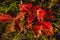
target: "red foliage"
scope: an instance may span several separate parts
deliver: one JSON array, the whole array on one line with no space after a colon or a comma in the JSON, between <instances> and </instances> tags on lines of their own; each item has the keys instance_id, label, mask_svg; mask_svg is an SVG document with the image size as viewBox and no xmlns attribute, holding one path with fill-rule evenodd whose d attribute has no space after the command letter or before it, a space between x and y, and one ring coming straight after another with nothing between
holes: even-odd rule
<instances>
[{"instance_id":1,"label":"red foliage","mask_svg":"<svg viewBox=\"0 0 60 40\"><path fill-rule=\"evenodd\" d=\"M36 35L39 35L40 34L39 30L40 32L41 26L42 25L37 25L34 27L34 31Z\"/></svg>"},{"instance_id":2,"label":"red foliage","mask_svg":"<svg viewBox=\"0 0 60 40\"><path fill-rule=\"evenodd\" d=\"M54 35L54 31L52 26L51 25L49 29L48 29L43 26L43 30L42 31L48 36Z\"/></svg>"},{"instance_id":3,"label":"red foliage","mask_svg":"<svg viewBox=\"0 0 60 40\"><path fill-rule=\"evenodd\" d=\"M31 9L32 8L32 4L30 3L27 4L27 9Z\"/></svg>"},{"instance_id":4,"label":"red foliage","mask_svg":"<svg viewBox=\"0 0 60 40\"><path fill-rule=\"evenodd\" d=\"M6 14L1 14L0 17L0 22L2 22L6 23L7 21L12 20L12 17Z\"/></svg>"},{"instance_id":5,"label":"red foliage","mask_svg":"<svg viewBox=\"0 0 60 40\"><path fill-rule=\"evenodd\" d=\"M28 29L32 29L32 24L31 23L27 23L26 25Z\"/></svg>"},{"instance_id":6,"label":"red foliage","mask_svg":"<svg viewBox=\"0 0 60 40\"><path fill-rule=\"evenodd\" d=\"M55 19L54 13L55 12L50 9L48 8L44 11L46 11L46 16L44 16L51 20L54 19Z\"/></svg>"},{"instance_id":7,"label":"red foliage","mask_svg":"<svg viewBox=\"0 0 60 40\"><path fill-rule=\"evenodd\" d=\"M42 25L41 24L39 21L37 21L35 27L33 29L36 35L38 36L39 34L39 37L41 33L40 33Z\"/></svg>"},{"instance_id":8,"label":"red foliage","mask_svg":"<svg viewBox=\"0 0 60 40\"><path fill-rule=\"evenodd\" d=\"M34 6L32 10L33 10L33 12L37 14L38 20L39 21L43 21L45 16L45 14L46 14L44 9L41 8L43 7L38 6Z\"/></svg>"},{"instance_id":9,"label":"red foliage","mask_svg":"<svg viewBox=\"0 0 60 40\"><path fill-rule=\"evenodd\" d=\"M45 16L45 10L41 9L37 10L40 12L37 13L38 21L43 21Z\"/></svg>"},{"instance_id":10,"label":"red foliage","mask_svg":"<svg viewBox=\"0 0 60 40\"><path fill-rule=\"evenodd\" d=\"M44 10L42 7L38 6L32 6L32 4L28 3L30 4L21 4L19 5L19 9L22 13L22 11L28 12L29 16L28 14L27 20L27 24L26 25L28 29L31 28L32 28L32 21L33 21L35 17L33 16L36 16L32 14L36 14L38 21L36 23L35 27L33 27L33 29L36 35L40 35L40 32L38 32L42 30L46 35L51 35L53 32L52 26L50 22L44 21L45 16L46 17L50 18L48 17L52 18L51 14L52 16L53 14L53 12L49 9ZM22 14L21 13L21 15L22 15Z\"/></svg>"},{"instance_id":11,"label":"red foliage","mask_svg":"<svg viewBox=\"0 0 60 40\"><path fill-rule=\"evenodd\" d=\"M33 29L36 35L40 35L41 34L38 34L42 32L38 32L42 30L47 36L49 36L53 35L53 29L51 23L49 22L43 21L45 22L39 23L41 22L36 22L36 24L34 28Z\"/></svg>"},{"instance_id":12,"label":"red foliage","mask_svg":"<svg viewBox=\"0 0 60 40\"><path fill-rule=\"evenodd\" d=\"M19 6L19 10L27 10L27 12L29 8L30 10L32 6L33 5L29 3L27 4L20 4Z\"/></svg>"},{"instance_id":13,"label":"red foliage","mask_svg":"<svg viewBox=\"0 0 60 40\"><path fill-rule=\"evenodd\" d=\"M27 20L30 24L34 19L34 17L33 13L30 13L27 18Z\"/></svg>"},{"instance_id":14,"label":"red foliage","mask_svg":"<svg viewBox=\"0 0 60 40\"><path fill-rule=\"evenodd\" d=\"M46 17L50 17L50 19L53 12L49 9L44 10L42 7L38 6L32 6L32 4L28 3L30 4L20 4L19 8L21 12L24 11L28 12L29 16L28 14L27 20L27 24L26 25L28 29L31 29L32 27L32 22L34 19L35 18L33 14L35 13L37 16L38 21L36 23L35 27L33 27L33 29L36 35L40 35L40 32L38 32L42 30L46 35L51 35L53 32L52 26L50 22L44 21L45 16ZM50 14L49 15L49 13L50 13ZM21 13L21 15L22 15L22 14Z\"/></svg>"},{"instance_id":15,"label":"red foliage","mask_svg":"<svg viewBox=\"0 0 60 40\"><path fill-rule=\"evenodd\" d=\"M37 11L38 10L40 10L38 9L42 7L39 6L34 6L32 10L35 14Z\"/></svg>"},{"instance_id":16,"label":"red foliage","mask_svg":"<svg viewBox=\"0 0 60 40\"><path fill-rule=\"evenodd\" d=\"M50 22L48 22L44 21L43 24L43 32L48 36L49 36L53 35L53 31L54 33L53 28Z\"/></svg>"},{"instance_id":17,"label":"red foliage","mask_svg":"<svg viewBox=\"0 0 60 40\"><path fill-rule=\"evenodd\" d=\"M36 23L37 27L39 25L41 25L41 23L42 22L38 21Z\"/></svg>"},{"instance_id":18,"label":"red foliage","mask_svg":"<svg viewBox=\"0 0 60 40\"><path fill-rule=\"evenodd\" d=\"M44 27L48 29L50 29L51 25L51 23L49 22L44 21L43 24Z\"/></svg>"},{"instance_id":19,"label":"red foliage","mask_svg":"<svg viewBox=\"0 0 60 40\"><path fill-rule=\"evenodd\" d=\"M31 6L33 5L29 3L27 4L20 4L19 7L19 12L20 10L19 15L18 13L16 17L14 21L13 19L14 23L14 26L13 24L14 28L15 28L19 31L21 31L23 26L20 20L21 20L26 16L23 16L27 13L28 13L28 17L26 19L28 20L24 20L27 22L25 26L27 26L28 29L31 29L35 32L36 36L40 35L41 34L41 30L47 35L49 35L47 36L53 35L53 30L52 26L50 22L44 21L44 18L49 16L49 18L52 14L53 13L49 10L44 10L42 7L38 6ZM0 19L2 22L7 22L7 21L12 19L13 18L8 15L4 14L3 13L0 17ZM32 21L33 21L35 17L35 13L37 18L38 19L35 24L33 28L32 25L33 24ZM48 12L47 13L47 11L48 11ZM49 15L49 13L50 13L50 14ZM1 19L2 19L3 20L1 20ZM14 29L13 28L13 30L14 30Z\"/></svg>"}]
</instances>

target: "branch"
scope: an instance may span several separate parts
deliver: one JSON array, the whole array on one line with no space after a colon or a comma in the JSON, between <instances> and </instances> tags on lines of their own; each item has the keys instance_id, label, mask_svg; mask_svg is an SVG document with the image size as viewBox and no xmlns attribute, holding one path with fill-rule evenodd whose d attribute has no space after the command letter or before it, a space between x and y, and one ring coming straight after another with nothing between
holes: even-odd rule
<instances>
[{"instance_id":1,"label":"branch","mask_svg":"<svg viewBox=\"0 0 60 40\"><path fill-rule=\"evenodd\" d=\"M22 4L22 0L20 0L21 5Z\"/></svg>"},{"instance_id":2,"label":"branch","mask_svg":"<svg viewBox=\"0 0 60 40\"><path fill-rule=\"evenodd\" d=\"M54 23L53 22L54 27L58 29L59 31L60 29L60 27L57 26L59 25L57 25Z\"/></svg>"}]
</instances>

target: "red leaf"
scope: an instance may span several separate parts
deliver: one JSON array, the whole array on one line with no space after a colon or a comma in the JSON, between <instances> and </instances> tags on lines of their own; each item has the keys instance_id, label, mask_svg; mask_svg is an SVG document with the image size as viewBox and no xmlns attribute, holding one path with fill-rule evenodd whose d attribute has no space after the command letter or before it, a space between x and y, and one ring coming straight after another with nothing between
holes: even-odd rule
<instances>
[{"instance_id":1,"label":"red leaf","mask_svg":"<svg viewBox=\"0 0 60 40\"><path fill-rule=\"evenodd\" d=\"M27 28L30 28L31 30L32 26L32 22L34 19L34 15L31 13L30 13L27 18Z\"/></svg>"},{"instance_id":2,"label":"red leaf","mask_svg":"<svg viewBox=\"0 0 60 40\"><path fill-rule=\"evenodd\" d=\"M20 4L19 6L19 10L26 10L24 9L26 6L26 4Z\"/></svg>"},{"instance_id":3,"label":"red leaf","mask_svg":"<svg viewBox=\"0 0 60 40\"><path fill-rule=\"evenodd\" d=\"M12 17L6 14L1 14L0 17L0 22L2 22L6 23L7 21L12 20Z\"/></svg>"},{"instance_id":4,"label":"red leaf","mask_svg":"<svg viewBox=\"0 0 60 40\"><path fill-rule=\"evenodd\" d=\"M27 6L28 9L31 9L32 5L31 3L28 3Z\"/></svg>"},{"instance_id":5,"label":"red leaf","mask_svg":"<svg viewBox=\"0 0 60 40\"><path fill-rule=\"evenodd\" d=\"M49 29L43 28L43 32L48 36L54 35L54 31L52 27Z\"/></svg>"},{"instance_id":6,"label":"red leaf","mask_svg":"<svg viewBox=\"0 0 60 40\"><path fill-rule=\"evenodd\" d=\"M53 28L50 22L48 22L44 21L43 23L43 27L42 28L44 33L48 36L50 36L54 34L53 32Z\"/></svg>"},{"instance_id":7,"label":"red leaf","mask_svg":"<svg viewBox=\"0 0 60 40\"><path fill-rule=\"evenodd\" d=\"M32 6L33 5L29 3L27 4L20 4L19 6L19 10L27 10L27 12L29 8L30 10Z\"/></svg>"},{"instance_id":8,"label":"red leaf","mask_svg":"<svg viewBox=\"0 0 60 40\"><path fill-rule=\"evenodd\" d=\"M42 26L41 25L37 25L34 27L34 31L36 35L39 35L40 34L40 30Z\"/></svg>"},{"instance_id":9,"label":"red leaf","mask_svg":"<svg viewBox=\"0 0 60 40\"><path fill-rule=\"evenodd\" d=\"M27 18L28 22L31 23L34 19L34 15L31 13L30 13Z\"/></svg>"},{"instance_id":10,"label":"red leaf","mask_svg":"<svg viewBox=\"0 0 60 40\"><path fill-rule=\"evenodd\" d=\"M43 32L48 36L52 35L51 34L50 30L46 29L43 29Z\"/></svg>"},{"instance_id":11,"label":"red leaf","mask_svg":"<svg viewBox=\"0 0 60 40\"><path fill-rule=\"evenodd\" d=\"M38 21L43 21L45 16L45 10L41 9L37 10L37 13Z\"/></svg>"},{"instance_id":12,"label":"red leaf","mask_svg":"<svg viewBox=\"0 0 60 40\"><path fill-rule=\"evenodd\" d=\"M32 10L35 14L39 8L42 8L38 6L34 6Z\"/></svg>"},{"instance_id":13,"label":"red leaf","mask_svg":"<svg viewBox=\"0 0 60 40\"><path fill-rule=\"evenodd\" d=\"M40 35L41 34L41 30L42 26L40 22L41 21L37 21L35 27L33 28L36 35Z\"/></svg>"},{"instance_id":14,"label":"red leaf","mask_svg":"<svg viewBox=\"0 0 60 40\"><path fill-rule=\"evenodd\" d=\"M26 25L28 29L32 29L32 24L31 23L27 23Z\"/></svg>"},{"instance_id":15,"label":"red leaf","mask_svg":"<svg viewBox=\"0 0 60 40\"><path fill-rule=\"evenodd\" d=\"M44 21L43 24L44 27L48 29L50 29L52 25L50 24L52 23L48 22Z\"/></svg>"},{"instance_id":16,"label":"red leaf","mask_svg":"<svg viewBox=\"0 0 60 40\"><path fill-rule=\"evenodd\" d=\"M38 21L36 23L37 27L39 25L41 25L41 23L42 22Z\"/></svg>"}]
</instances>

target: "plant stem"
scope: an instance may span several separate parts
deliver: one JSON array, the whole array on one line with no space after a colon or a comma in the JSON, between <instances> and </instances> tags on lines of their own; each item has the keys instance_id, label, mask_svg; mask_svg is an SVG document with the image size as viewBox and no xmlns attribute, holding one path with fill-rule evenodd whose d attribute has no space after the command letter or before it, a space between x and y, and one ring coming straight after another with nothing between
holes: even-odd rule
<instances>
[{"instance_id":1,"label":"plant stem","mask_svg":"<svg viewBox=\"0 0 60 40\"><path fill-rule=\"evenodd\" d=\"M14 40L21 34L21 30L13 39Z\"/></svg>"},{"instance_id":2,"label":"plant stem","mask_svg":"<svg viewBox=\"0 0 60 40\"><path fill-rule=\"evenodd\" d=\"M20 0L21 5L22 4L22 0Z\"/></svg>"}]
</instances>

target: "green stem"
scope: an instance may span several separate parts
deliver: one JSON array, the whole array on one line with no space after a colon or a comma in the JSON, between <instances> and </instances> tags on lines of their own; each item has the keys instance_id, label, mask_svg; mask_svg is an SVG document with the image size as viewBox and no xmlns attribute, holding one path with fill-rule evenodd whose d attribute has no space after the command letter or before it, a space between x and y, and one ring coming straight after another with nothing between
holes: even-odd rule
<instances>
[{"instance_id":1,"label":"green stem","mask_svg":"<svg viewBox=\"0 0 60 40\"><path fill-rule=\"evenodd\" d=\"M59 28L58 25L57 26L54 22L53 24L56 26L54 27L60 30L60 26Z\"/></svg>"},{"instance_id":2,"label":"green stem","mask_svg":"<svg viewBox=\"0 0 60 40\"><path fill-rule=\"evenodd\" d=\"M21 30L13 39L13 40L17 40L15 39L21 34Z\"/></svg>"}]
</instances>

